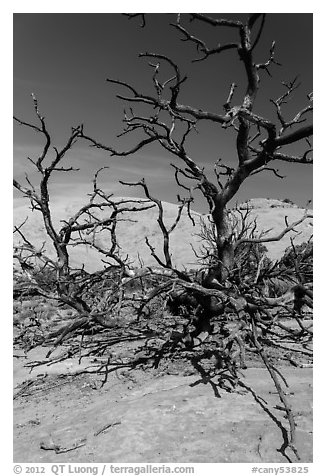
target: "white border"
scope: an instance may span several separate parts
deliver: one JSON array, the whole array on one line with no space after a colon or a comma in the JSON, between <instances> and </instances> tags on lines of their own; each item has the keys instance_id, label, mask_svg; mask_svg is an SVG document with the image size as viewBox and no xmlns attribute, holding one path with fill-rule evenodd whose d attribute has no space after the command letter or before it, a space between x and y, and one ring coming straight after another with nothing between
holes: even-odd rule
<instances>
[{"instance_id":1,"label":"white border","mask_svg":"<svg viewBox=\"0 0 326 476\"><path fill-rule=\"evenodd\" d=\"M7 420L2 430L3 439L1 444L2 454L6 455L5 462L9 464L7 473L4 468L4 474L12 474L12 420L11 413L12 403L12 364L12 347L11 343L12 327L12 299L11 295L12 285L11 233L12 227L12 124L12 13L114 13L143 11L156 13L197 11L199 3L187 0L156 2L116 2L101 1L83 2L58 0L54 2L34 1L15 1L1 7L2 22L1 35L2 57L1 92L2 112L1 116L2 144L2 165L0 179L2 214L1 247L2 255L1 278L2 310L1 355L3 383L2 395L5 399L2 404ZM315 123L315 151L316 163L314 167L315 251L315 330L316 338L314 392L315 413L314 464L309 466L309 474L323 474L322 467L324 452L323 448L325 415L324 406L324 380L325 371L322 350L325 332L324 321L324 302L321 297L325 294L323 276L325 272L325 245L322 240L326 235L324 227L325 205L322 193L325 180L325 154L322 139L324 120L324 107L325 92L323 66L325 62L324 36L325 32L325 4L316 0L289 2L280 1L266 2L264 6L261 1L240 2L239 0L230 2L200 2L200 12L241 13L245 11L261 11L265 6L268 13L314 13L314 85L316 102ZM196 465L196 474L218 474L219 470L224 474L249 474L251 465L208 465ZM280 466L264 464L264 466Z\"/></svg>"}]
</instances>

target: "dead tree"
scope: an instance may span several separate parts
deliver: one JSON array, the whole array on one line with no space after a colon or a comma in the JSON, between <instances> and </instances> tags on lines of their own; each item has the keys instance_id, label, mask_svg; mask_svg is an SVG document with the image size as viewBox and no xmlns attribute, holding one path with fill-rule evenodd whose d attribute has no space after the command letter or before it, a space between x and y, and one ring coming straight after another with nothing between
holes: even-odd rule
<instances>
[{"instance_id":1,"label":"dead tree","mask_svg":"<svg viewBox=\"0 0 326 476\"><path fill-rule=\"evenodd\" d=\"M125 112L123 135L142 130L145 137L128 150L119 151L101 143L88 136L82 130L80 134L94 146L108 151L114 156L129 156L155 142L180 160L180 166L175 166L177 184L181 185L181 178L191 183L187 190L198 189L206 199L211 217L216 230L218 259L215 268L211 270L212 277L221 283L228 279L231 269L233 269L235 244L232 238L232 230L227 211L228 203L237 193L248 177L268 171L280 177L279 173L271 164L277 161L283 161L298 164L312 164L311 152L312 148L309 139L313 132L312 124L303 124L312 110L312 94L308 94L307 99L308 104L299 109L293 118L286 118L283 107L299 86L297 78L292 81L282 83L286 91L279 98L269 98L275 107L276 118L263 117L255 111L255 104L264 72L270 74L270 69L277 64L275 57L275 41L271 44L269 55L264 63L257 63L255 59L255 49L260 40L265 22L265 14L250 14L245 22L212 17L202 14L190 14L190 21L199 23L208 28L214 28L218 32L221 27L228 28L234 32L234 41L226 44L218 44L211 48L207 46L204 40L193 35L183 15L179 14L171 26L181 34L183 40L195 46L199 55L193 61L204 61L208 58L225 54L230 50L236 50L245 72L246 82L244 95L236 104L232 103L237 83L232 83L220 112L210 111L183 104L179 100L180 93L187 78L173 59L163 54L148 52L140 53L139 56L148 60L154 71L152 77L155 93L151 95L142 93L128 82L111 78L106 79L110 83L119 86L127 92L116 96L131 106L130 112ZM234 143L238 161L234 168L220 160L215 163L215 181L211 180L203 168L198 165L199 160L194 159L187 150L187 140L199 122L207 122L226 129L230 128L235 132ZM291 155L288 151L282 152L283 148L300 141L306 141L307 147L301 155ZM170 77L161 78L161 63L166 64L172 71ZM133 109L138 104L148 106L149 113L140 115ZM258 33L254 32L258 25Z\"/></svg>"},{"instance_id":2,"label":"dead tree","mask_svg":"<svg viewBox=\"0 0 326 476\"><path fill-rule=\"evenodd\" d=\"M180 103L180 93L186 80L176 62L166 55L147 52L139 55L148 60L153 72L154 94L144 94L126 81L109 78L108 82L125 89L127 93L117 95L130 106L139 104L149 108L149 112L138 114L132 107L124 115L125 128L121 135L129 134L135 131L143 133L144 137L128 150L120 151L102 143L85 133L83 126L75 127L61 151L54 147L54 159L49 156L52 140L34 97L34 105L38 123L34 125L16 118L16 122L32 129L44 137L45 144L39 157L31 161L40 174L40 192L27 178L27 186L15 181L14 186L30 201L32 208L42 213L45 229L55 250L55 259L48 255L44 247L37 249L24 234L23 226L15 226L15 233L20 234L21 244L15 248L15 255L28 275L33 258L56 273L56 290L49 296L75 308L79 316L61 331L57 344L67 335L86 325L91 321L105 327L102 312L87 291L103 277L106 271L87 275L83 269L72 270L69 261L69 246L91 246L98 251L109 268L116 267L121 271L121 281L112 293L119 306L124 298L121 290L133 280L141 279L145 276L160 276L160 280L140 298L139 313L160 295L166 303L174 305L186 307L184 327L175 340L170 332L162 346L153 350L155 358L160 359L165 351L200 352L202 356L215 355L216 361L215 374L224 385L227 380L233 387L238 380L236 366L245 367L245 352L250 345L258 352L272 378L289 420L290 436L284 445L283 452L289 445L297 456L293 415L279 380L280 374L270 362L265 351L267 345L280 346L276 338L282 338L281 330L296 343L301 337L310 338L311 331L301 322L301 305L309 303L312 297L311 289L301 280L281 296L269 296L265 291L264 280L284 272L274 264L264 262L261 247L265 242L279 240L309 216L308 212L299 220L293 223L285 222L284 230L277 236L255 235L255 224L251 228L246 221L246 212L236 221L228 208L229 203L243 185L247 178L268 171L280 178L279 172L272 164L279 160L296 164L312 164L310 137L312 133L312 125L303 124L312 109L312 94L307 95L308 105L300 108L293 118L286 119L282 108L298 87L297 79L283 84L286 92L277 99L270 98L275 108L276 118L272 119L261 116L255 110L262 72L267 72L276 63L274 41L265 63L256 63L254 53L264 28L265 14L250 14L246 22L222 19L200 14L190 14L190 20L217 30L222 26L234 31L235 41L209 48L203 39L193 35L179 14L172 25L185 40L196 47L200 55L193 61L205 61L208 57L217 56L231 50L236 50L245 71L246 82L244 96L234 105L236 83L232 83L219 112L201 109ZM98 171L95 175L93 191L87 203L83 206L58 229L54 226L50 208L49 181L53 173L73 171L73 167L63 167L61 160L77 140L85 140L92 146L107 151L113 156L129 156L155 142L180 161L173 165L176 183L187 194L186 198L178 197L180 204L174 223L168 227L165 222L162 202L152 195L144 180L125 185L142 187L147 199L146 203L135 200L115 200L98 186ZM193 200L195 190L199 190L207 202L212 227L203 231L211 244L204 250L205 270L203 280L187 270L179 270L174 266L170 250L170 235L178 224L183 210L186 209L191 220L190 204ZM162 234L162 259L147 238L146 243L158 265L158 269L147 268L138 273L120 256L116 225L126 211L136 212L155 205L158 212L157 220ZM237 163L234 168L220 160L214 164L215 179L211 180L196 158L192 158L188 150L188 140L199 122L208 123L233 131ZM279 309L294 314L300 324L300 334L291 331L278 322ZM103 229L111 234L111 247L104 249L95 238ZM306 140L307 148L299 155L289 155L287 146ZM245 262L250 254L255 258L253 267L244 268L237 260L243 251ZM161 78L161 63L165 63L172 71L171 77ZM294 251L295 271L299 277L303 270ZM129 18L141 16L142 26L146 28L145 15L133 13ZM42 294L47 292L35 282L35 288ZM127 365L136 365L140 360L135 360ZM107 379L109 361L105 369Z\"/></svg>"},{"instance_id":3,"label":"dead tree","mask_svg":"<svg viewBox=\"0 0 326 476\"><path fill-rule=\"evenodd\" d=\"M71 307L77 312L77 320L62 331L62 336L87 324L96 323L102 326L106 325L103 317L108 313L109 303L99 308L94 290L100 281L108 280L111 274L117 269L120 277L115 279L116 285L114 295L118 295L119 283L124 276L132 275L128 258L121 256L116 230L118 222L123 219L125 213L142 211L154 206L147 201L134 199L114 199L112 194L104 192L98 185L98 180L101 169L96 172L93 181L93 189L83 205L70 217L61 220L61 225L55 227L50 203L49 185L54 173L66 173L79 170L62 165L63 160L68 152L81 137L83 125L73 128L63 148L59 150L52 142L52 138L44 117L40 113L37 100L33 95L36 124L27 122L15 117L16 123L29 128L40 134L45 143L38 158L28 158L41 176L39 183L35 186L26 174L26 185L14 180L14 187L29 200L31 209L42 216L45 230L55 253L49 253L44 242L39 248L29 240L24 231L24 222L14 227L14 233L18 236L14 248L14 259L18 260L24 273L28 278L28 292L37 294ZM72 268L70 263L69 250L71 246L91 247L101 255L104 269L93 273L86 272L82 267L78 269ZM43 283L39 278L45 272L53 275L53 286L48 282ZM110 236L109 246L103 247L99 238L103 232Z\"/></svg>"},{"instance_id":4,"label":"dead tree","mask_svg":"<svg viewBox=\"0 0 326 476\"><path fill-rule=\"evenodd\" d=\"M290 446L298 458L295 440L295 426L292 412L287 402L275 369L268 359L264 350L265 341L258 337L257 326L271 333L280 307L289 311L300 307L298 301L311 292L303 285L298 284L280 297L267 297L260 285L262 261L256 263L252 282L239 285L234 281L236 251L250 244L258 246L265 242L279 240L307 217L307 213L296 223L285 223L284 231L277 236L249 236L245 227L237 236L228 208L229 203L250 176L270 172L279 178L283 178L274 165L277 161L312 165L312 146L309 139L313 132L313 125L305 122L312 111L312 93L307 94L307 104L302 106L292 118L286 118L284 106L299 86L297 78L289 82L283 82L284 93L277 98L269 98L275 109L275 118L264 117L256 109L257 97L263 80L262 76L278 64L275 58L275 40L271 45L265 62L259 63L255 58L255 49L260 41L266 18L266 14L249 14L246 21L232 20L193 13L188 18L206 28L213 28L217 33L221 27L234 31L234 41L223 44L217 43L210 48L203 38L194 35L185 15L178 15L171 27L177 30L184 40L197 49L198 56L193 61L203 61L226 54L231 50L236 51L244 69L246 81L243 96L239 99L235 92L237 85L234 81L225 95L226 99L219 111L202 109L180 102L180 94L187 79L174 59L164 54L153 52L143 52L138 55L147 60L153 71L152 77L154 93L150 94L140 91L129 82L108 77L108 83L118 86L124 91L116 96L129 106L123 120L125 127L121 135L143 132L143 138L129 149L120 151L90 137L82 131L81 135L94 146L107 151L113 156L127 157L156 142L180 161L174 166L176 183L192 197L194 190L199 190L206 200L213 228L214 252L210 257L205 281L200 283L193 280L186 280L179 276L170 280L175 299L181 298L185 292L198 302L195 313L197 329L192 333L192 337L202 337L202 330L207 329L212 333L210 304L214 298L214 307L218 309L218 332L225 337L215 352L234 378L234 362L232 355L238 355L243 362L244 343L248 337L257 350L270 374L286 411L290 426L290 437L284 447ZM197 123L208 123L234 132L234 149L237 156L237 163L234 167L220 159L214 164L215 180L199 165L200 158L192 157L188 149L189 137L196 129ZM166 228L160 225L165 244L165 263L160 263L166 268L174 270L167 251L168 233ZM291 154L289 146L303 142L302 153L298 155ZM171 70L171 76L163 77L162 64ZM146 27L145 16L132 14L128 18L142 17L142 27ZM230 327L224 317L234 315L234 322ZM268 266L264 271L266 277L274 268ZM166 285L153 293L167 291ZM234 354L233 346L239 347L239 352ZM137 105L141 106L141 113L136 112ZM143 113L147 106L149 113ZM303 333L310 332L305 327Z\"/></svg>"}]
</instances>

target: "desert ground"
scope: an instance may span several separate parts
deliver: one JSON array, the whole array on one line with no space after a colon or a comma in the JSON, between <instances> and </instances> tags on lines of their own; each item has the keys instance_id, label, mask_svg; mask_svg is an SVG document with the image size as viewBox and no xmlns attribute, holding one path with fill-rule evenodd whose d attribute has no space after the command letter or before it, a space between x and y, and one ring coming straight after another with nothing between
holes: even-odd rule
<instances>
[{"instance_id":1,"label":"desert ground","mask_svg":"<svg viewBox=\"0 0 326 476\"><path fill-rule=\"evenodd\" d=\"M266 370L256 364L242 371L241 384L231 393L219 388L213 379L205 379L193 369L180 363L170 363L158 369L142 368L135 370L121 369L108 374L106 383L102 386L105 376L82 372L92 371L98 363L88 360L79 365L77 359L53 365L37 367L30 374L24 366L27 362L44 359L46 348L30 351L26 357L18 351L14 360L14 462L56 462L165 462L202 463L279 462L296 461L289 449L283 455L280 449L284 441L282 429L288 426L273 384ZM312 369L280 365L279 369L288 382L287 395L294 410L297 427L297 445L302 462L312 462Z\"/></svg>"},{"instance_id":2,"label":"desert ground","mask_svg":"<svg viewBox=\"0 0 326 476\"><path fill-rule=\"evenodd\" d=\"M99 374L95 372L108 358L88 357L81 360L76 357L52 364L34 365L46 360L47 346L40 346L28 351L16 345L14 349L14 462L166 462L201 463L274 462L283 463L297 461L290 449L283 451L288 423L272 381L263 365L255 355L248 356L248 369L241 370L238 386L231 392L219 387L216 380L207 373L199 371L184 360L162 361L156 369L147 364L133 369L107 365ZM286 394L293 410L296 424L297 446L302 462L313 462L312 435L312 361L291 351L279 350L271 356L287 383ZM136 250L146 264L150 264L151 257L144 244L144 236L148 236L158 248L159 238L155 223L155 210L148 210L141 220L133 223L121 223L120 234L122 248L131 253ZM256 199L250 203L261 229L273 228L271 234L277 234L284 226L284 216L291 222L301 218L304 210L276 200ZM184 217L173 236L172 245L176 266L185 263L190 267L194 260L190 242L195 247L200 246L190 222ZM30 239L41 243L44 239L40 217L32 213L27 224ZM110 351L123 358L136 352L143 342L135 340L114 345ZM72 258L77 266L81 260L90 271L100 265L89 249L82 256L72 249ZM268 244L268 255L273 259L280 258L289 244L289 236L279 242ZM312 233L312 220L307 220L298 227L296 243L307 241ZM176 205L165 204L167 221L175 219ZM70 212L71 205L52 210L57 219ZM27 209L23 206L15 209L15 223L21 222ZM22 325L23 315L16 312L14 319L15 329ZM64 345L55 349L58 355L66 349ZM201 215L194 214L198 223Z\"/></svg>"}]
</instances>

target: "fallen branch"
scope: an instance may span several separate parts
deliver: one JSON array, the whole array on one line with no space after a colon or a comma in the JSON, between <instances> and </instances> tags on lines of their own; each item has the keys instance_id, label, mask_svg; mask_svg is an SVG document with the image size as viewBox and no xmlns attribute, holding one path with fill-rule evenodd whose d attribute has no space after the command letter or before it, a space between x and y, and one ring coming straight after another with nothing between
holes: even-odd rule
<instances>
[{"instance_id":1,"label":"fallen branch","mask_svg":"<svg viewBox=\"0 0 326 476\"><path fill-rule=\"evenodd\" d=\"M121 423L121 421L116 421L107 424L102 427L97 431L94 434L95 437L106 431L108 429L114 426L120 425Z\"/></svg>"},{"instance_id":2,"label":"fallen branch","mask_svg":"<svg viewBox=\"0 0 326 476\"><path fill-rule=\"evenodd\" d=\"M63 447L54 443L51 437L48 442L42 441L40 444L40 449L47 450L53 450L57 454L65 453L71 451L75 450L81 447L86 445L87 438L81 439L82 440L77 440L72 446L68 447Z\"/></svg>"},{"instance_id":3,"label":"fallen branch","mask_svg":"<svg viewBox=\"0 0 326 476\"><path fill-rule=\"evenodd\" d=\"M301 458L296 447L296 438L295 423L292 410L287 400L274 368L269 361L267 357L264 349L261 345L258 340L257 334L257 330L254 319L252 319L252 340L260 355L273 381L279 397L285 409L290 427L290 438L287 446L291 448L296 457L300 462Z\"/></svg>"}]
</instances>

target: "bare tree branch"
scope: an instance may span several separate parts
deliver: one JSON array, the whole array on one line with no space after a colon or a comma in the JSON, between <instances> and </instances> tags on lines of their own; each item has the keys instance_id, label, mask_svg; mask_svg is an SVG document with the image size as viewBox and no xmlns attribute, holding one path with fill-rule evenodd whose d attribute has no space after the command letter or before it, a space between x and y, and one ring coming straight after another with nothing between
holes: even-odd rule
<instances>
[{"instance_id":1,"label":"bare tree branch","mask_svg":"<svg viewBox=\"0 0 326 476\"><path fill-rule=\"evenodd\" d=\"M285 235L291 231L295 231L295 227L299 225L304 221L309 218L313 218L313 216L307 212L303 215L303 217L296 221L286 226L279 235L270 237L258 238L243 238L236 242L236 246L238 246L243 243L265 243L269 242L278 241L282 239Z\"/></svg>"}]
</instances>

